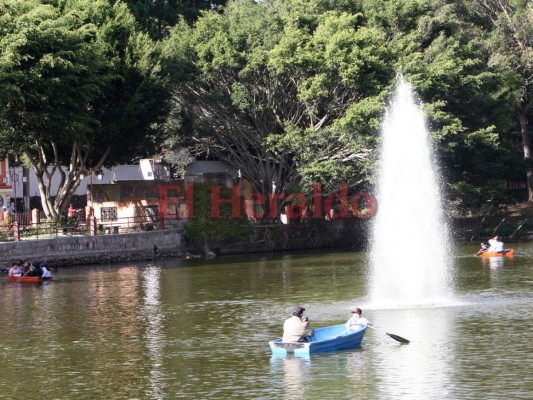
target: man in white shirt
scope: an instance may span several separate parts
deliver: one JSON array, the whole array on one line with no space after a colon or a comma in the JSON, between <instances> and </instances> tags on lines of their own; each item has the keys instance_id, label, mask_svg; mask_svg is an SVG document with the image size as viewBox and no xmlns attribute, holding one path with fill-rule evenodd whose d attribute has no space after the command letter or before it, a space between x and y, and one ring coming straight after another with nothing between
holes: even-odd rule
<instances>
[{"instance_id":1,"label":"man in white shirt","mask_svg":"<svg viewBox=\"0 0 533 400\"><path fill-rule=\"evenodd\" d=\"M490 248L489 246L488 252L503 252L504 248L504 243L499 240L501 239L497 236L495 236L495 237L489 240Z\"/></svg>"}]
</instances>

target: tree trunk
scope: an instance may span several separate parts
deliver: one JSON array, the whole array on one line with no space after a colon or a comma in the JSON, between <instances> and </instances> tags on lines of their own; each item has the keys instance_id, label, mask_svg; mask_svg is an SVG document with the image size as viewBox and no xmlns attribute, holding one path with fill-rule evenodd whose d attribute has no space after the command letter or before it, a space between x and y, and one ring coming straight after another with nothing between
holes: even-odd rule
<instances>
[{"instance_id":1,"label":"tree trunk","mask_svg":"<svg viewBox=\"0 0 533 400\"><path fill-rule=\"evenodd\" d=\"M57 221L62 213L66 210L72 196L80 184L80 173L86 173L85 167L88 151L83 151L76 141L73 145L68 168L63 167L58 156L57 145L52 142L51 146L54 154L52 163L48 162L44 146L40 146L37 157L32 157L31 153L25 151L25 155L28 159L32 168L34 169L40 194L41 202L45 215L52 220ZM91 172L100 168L103 164L110 152L110 147L108 147L91 169ZM57 192L52 194L52 179L56 173L59 174L59 179Z\"/></svg>"},{"instance_id":2,"label":"tree trunk","mask_svg":"<svg viewBox=\"0 0 533 400\"><path fill-rule=\"evenodd\" d=\"M531 140L528 133L527 107L525 105L519 108L518 113L523 147L524 157L526 161L527 169L527 177L528 199L529 202L533 202L533 169L531 157Z\"/></svg>"}]
</instances>

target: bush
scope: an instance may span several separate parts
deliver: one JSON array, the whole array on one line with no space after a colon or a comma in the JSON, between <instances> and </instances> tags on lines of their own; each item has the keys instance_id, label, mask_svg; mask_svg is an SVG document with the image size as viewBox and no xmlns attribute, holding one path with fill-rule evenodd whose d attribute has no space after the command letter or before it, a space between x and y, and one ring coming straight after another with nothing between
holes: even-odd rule
<instances>
[{"instance_id":1,"label":"bush","mask_svg":"<svg viewBox=\"0 0 533 400\"><path fill-rule=\"evenodd\" d=\"M203 183L193 185L193 216L184 227L186 240L192 243L203 243L213 240L239 240L247 237L251 234L252 229L247 219L243 217L235 218L231 217L231 204L221 204L220 218L211 218L211 185ZM230 189L224 188L220 194L221 198L230 198L232 194ZM242 208L242 198L241 200L241 210Z\"/></svg>"}]
</instances>

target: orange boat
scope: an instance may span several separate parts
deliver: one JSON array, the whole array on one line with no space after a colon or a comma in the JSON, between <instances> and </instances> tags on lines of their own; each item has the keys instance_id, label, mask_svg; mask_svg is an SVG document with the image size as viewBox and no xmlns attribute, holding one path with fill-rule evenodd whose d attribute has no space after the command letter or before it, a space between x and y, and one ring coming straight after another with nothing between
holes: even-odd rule
<instances>
[{"instance_id":1,"label":"orange boat","mask_svg":"<svg viewBox=\"0 0 533 400\"><path fill-rule=\"evenodd\" d=\"M483 252L482 255L484 257L503 257L501 256L512 257L514 254L514 249L506 249L502 252Z\"/></svg>"},{"instance_id":2,"label":"orange boat","mask_svg":"<svg viewBox=\"0 0 533 400\"><path fill-rule=\"evenodd\" d=\"M45 281L41 277L37 276L30 276L20 277L10 276L9 279L10 282L30 283L41 283ZM49 278L51 279L47 279L47 281L52 281L53 277Z\"/></svg>"}]
</instances>

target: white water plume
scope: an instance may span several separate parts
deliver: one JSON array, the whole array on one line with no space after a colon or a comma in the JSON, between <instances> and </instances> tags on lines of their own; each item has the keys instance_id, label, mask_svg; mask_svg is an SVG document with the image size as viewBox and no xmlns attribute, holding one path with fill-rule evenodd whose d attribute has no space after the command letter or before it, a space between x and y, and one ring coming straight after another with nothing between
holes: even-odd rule
<instances>
[{"instance_id":1,"label":"white water plume","mask_svg":"<svg viewBox=\"0 0 533 400\"><path fill-rule=\"evenodd\" d=\"M416 103L410 85L401 78L393 102L387 113L382 130L382 139L377 201L378 209L373 225L371 257L372 271L370 286L370 299L374 306L394 307L425 304L439 304L448 302L451 296L449 261L452 254L444 221L436 162L426 127L423 113Z\"/></svg>"}]
</instances>

